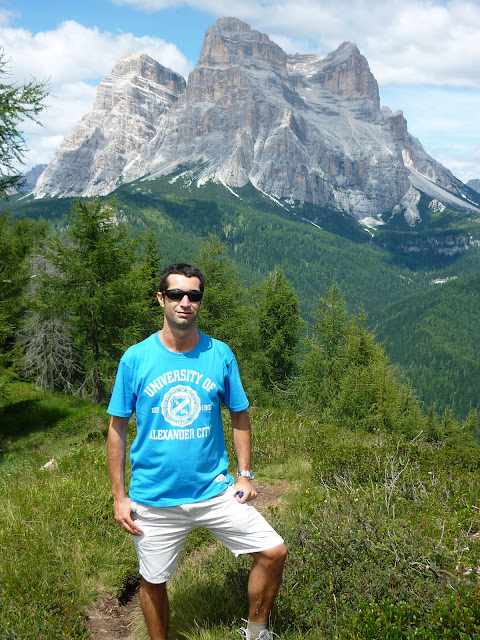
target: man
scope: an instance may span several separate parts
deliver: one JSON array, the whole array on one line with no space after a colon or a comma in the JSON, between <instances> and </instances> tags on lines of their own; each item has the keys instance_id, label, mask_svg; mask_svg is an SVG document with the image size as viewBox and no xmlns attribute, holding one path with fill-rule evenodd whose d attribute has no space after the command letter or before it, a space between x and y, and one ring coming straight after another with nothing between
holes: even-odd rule
<instances>
[{"instance_id":1,"label":"man","mask_svg":"<svg viewBox=\"0 0 480 640\"><path fill-rule=\"evenodd\" d=\"M248 583L249 617L247 628L240 630L245 640L269 640L272 636L267 628L268 617L280 584L287 549L281 538L249 502L257 497L250 465L251 436L247 400L241 384L236 360L228 346L205 335L196 328L196 320L201 307L204 288L204 277L198 268L185 264L175 264L162 271L157 298L164 311L163 328L142 342L129 348L121 359L108 412L111 416L108 438L108 455L114 505L115 520L133 537L140 565L140 603L152 640L167 640L168 602L166 583L176 569L178 557L188 535L197 525L207 528L237 556L248 553L254 558ZM236 485L229 473L221 415L221 402L230 410L239 471ZM129 497L125 490L126 439L128 420L135 410L138 431L130 452L132 467Z\"/></svg>"}]
</instances>

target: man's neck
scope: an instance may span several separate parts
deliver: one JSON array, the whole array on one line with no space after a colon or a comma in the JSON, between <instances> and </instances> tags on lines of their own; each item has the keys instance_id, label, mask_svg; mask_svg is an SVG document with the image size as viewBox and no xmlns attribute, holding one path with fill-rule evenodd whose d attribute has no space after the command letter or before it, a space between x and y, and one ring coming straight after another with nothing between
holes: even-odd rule
<instances>
[{"instance_id":1,"label":"man's neck","mask_svg":"<svg viewBox=\"0 0 480 640\"><path fill-rule=\"evenodd\" d=\"M201 336L195 326L184 331L173 328L173 330L166 322L162 328L158 333L159 338L163 345L170 351L178 353L185 353L193 350L197 345Z\"/></svg>"}]
</instances>

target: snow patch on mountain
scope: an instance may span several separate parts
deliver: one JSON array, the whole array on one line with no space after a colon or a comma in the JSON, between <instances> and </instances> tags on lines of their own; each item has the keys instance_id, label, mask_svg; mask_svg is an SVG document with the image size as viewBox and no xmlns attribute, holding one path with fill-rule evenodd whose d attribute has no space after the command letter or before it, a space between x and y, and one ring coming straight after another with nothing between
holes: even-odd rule
<instances>
[{"instance_id":1,"label":"snow patch on mountain","mask_svg":"<svg viewBox=\"0 0 480 640\"><path fill-rule=\"evenodd\" d=\"M457 209L473 211L480 213L480 208L472 203L455 195L415 169L411 167L410 172L410 179L412 186L420 190L443 203L447 203Z\"/></svg>"}]
</instances>

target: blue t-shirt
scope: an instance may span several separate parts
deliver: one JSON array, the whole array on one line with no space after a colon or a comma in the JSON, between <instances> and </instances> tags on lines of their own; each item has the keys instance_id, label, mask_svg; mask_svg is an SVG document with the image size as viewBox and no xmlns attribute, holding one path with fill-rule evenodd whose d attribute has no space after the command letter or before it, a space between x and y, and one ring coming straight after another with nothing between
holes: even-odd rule
<instances>
[{"instance_id":1,"label":"blue t-shirt","mask_svg":"<svg viewBox=\"0 0 480 640\"><path fill-rule=\"evenodd\" d=\"M186 353L176 353L169 350L162 344L157 333L129 348L121 358L108 411L112 416L129 417L136 412L137 434L130 451L132 470L129 494L133 501L157 507L162 507L197 502L215 496L233 483L233 478L227 473L228 463L221 414L221 402L234 412L247 409L248 402L241 383L237 363L231 349L225 344L200 332L200 339L195 349Z\"/></svg>"}]
</instances>

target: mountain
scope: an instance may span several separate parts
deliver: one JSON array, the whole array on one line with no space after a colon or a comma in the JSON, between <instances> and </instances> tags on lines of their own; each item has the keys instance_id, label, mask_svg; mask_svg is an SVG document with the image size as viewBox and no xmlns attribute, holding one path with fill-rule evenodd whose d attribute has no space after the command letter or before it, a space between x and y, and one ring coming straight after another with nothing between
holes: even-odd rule
<instances>
[{"instance_id":1,"label":"mountain","mask_svg":"<svg viewBox=\"0 0 480 640\"><path fill-rule=\"evenodd\" d=\"M36 185L40 176L44 172L47 167L47 164L40 164L35 166L27 172L25 174L23 177L23 182L20 187L19 191L24 192L33 189Z\"/></svg>"},{"instance_id":2,"label":"mountain","mask_svg":"<svg viewBox=\"0 0 480 640\"><path fill-rule=\"evenodd\" d=\"M40 176L47 167L47 164L40 164L36 165L24 174L21 179L19 183L13 187L10 187L7 191L7 195L10 197L32 191L35 187Z\"/></svg>"},{"instance_id":3,"label":"mountain","mask_svg":"<svg viewBox=\"0 0 480 640\"><path fill-rule=\"evenodd\" d=\"M471 179L473 180L469 180L466 184L471 188L480 193L480 179Z\"/></svg>"},{"instance_id":4,"label":"mountain","mask_svg":"<svg viewBox=\"0 0 480 640\"><path fill-rule=\"evenodd\" d=\"M38 182L35 192L37 197L43 196L102 195L109 193L122 182L122 174L157 134L158 124L165 112L176 102L185 90L185 81L182 76L164 67L145 54L126 54L107 77L99 84L93 110L81 119L72 132L67 135L56 152L52 161Z\"/></svg>"},{"instance_id":5,"label":"mountain","mask_svg":"<svg viewBox=\"0 0 480 640\"><path fill-rule=\"evenodd\" d=\"M143 54L125 56L99 85L93 111L84 117L62 143L37 185L35 197L106 195L123 183L177 173L201 184L211 180L234 190L249 184L294 211L304 202L347 213L368 226L383 224L382 216L403 213L410 226L422 219L418 205L422 192L444 207L480 212L470 190L425 152L420 142L409 134L403 113L380 107L378 85L363 55L354 44L344 43L328 56L301 55L289 56L266 36L235 18L222 18L207 30L200 57L186 84L182 77Z\"/></svg>"}]
</instances>

